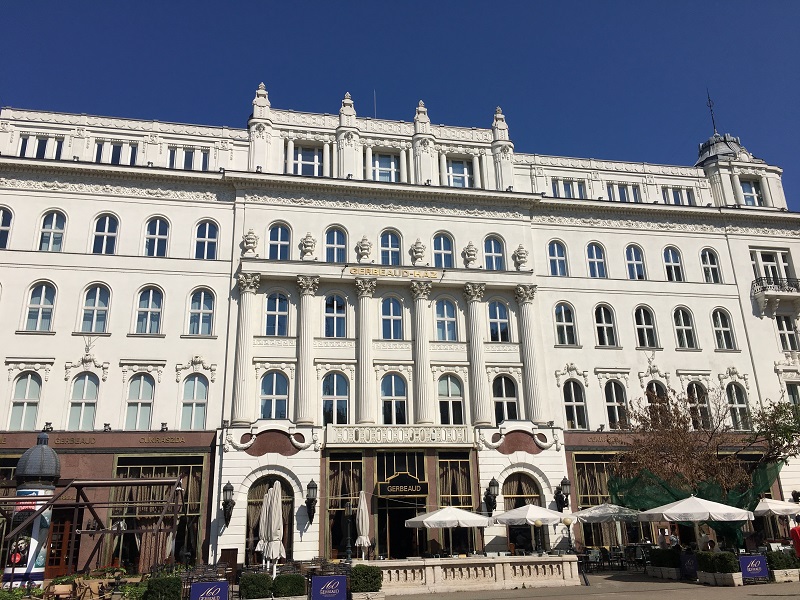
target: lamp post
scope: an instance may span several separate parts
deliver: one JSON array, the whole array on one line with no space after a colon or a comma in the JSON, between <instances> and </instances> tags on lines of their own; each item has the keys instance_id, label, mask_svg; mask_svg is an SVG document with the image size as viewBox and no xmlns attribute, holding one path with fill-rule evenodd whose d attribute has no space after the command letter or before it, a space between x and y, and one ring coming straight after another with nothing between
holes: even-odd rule
<instances>
[{"instance_id":1,"label":"lamp post","mask_svg":"<svg viewBox=\"0 0 800 600\"><path fill-rule=\"evenodd\" d=\"M559 486L556 487L554 497L558 511L563 513L565 508L569 508L569 496L571 489L571 484L565 475Z\"/></svg>"},{"instance_id":2,"label":"lamp post","mask_svg":"<svg viewBox=\"0 0 800 600\"><path fill-rule=\"evenodd\" d=\"M800 491L794 490L791 492L792 500L796 503L800 503Z\"/></svg>"},{"instance_id":3,"label":"lamp post","mask_svg":"<svg viewBox=\"0 0 800 600\"><path fill-rule=\"evenodd\" d=\"M305 502L307 509L309 524L313 522L317 500L318 490L318 486L313 479L307 484L307 494Z\"/></svg>"},{"instance_id":4,"label":"lamp post","mask_svg":"<svg viewBox=\"0 0 800 600\"><path fill-rule=\"evenodd\" d=\"M222 494L223 496L222 505L225 527L229 526L232 517L233 509L235 505L235 501L233 499L233 495L234 489L229 480L222 488Z\"/></svg>"},{"instance_id":5,"label":"lamp post","mask_svg":"<svg viewBox=\"0 0 800 600\"><path fill-rule=\"evenodd\" d=\"M491 516L497 505L496 499L499 494L499 484L495 478L493 477L485 491L484 496L484 502L488 512L488 516Z\"/></svg>"},{"instance_id":6,"label":"lamp post","mask_svg":"<svg viewBox=\"0 0 800 600\"><path fill-rule=\"evenodd\" d=\"M536 542L536 553L543 554L542 532L541 534L542 521L538 518L534 523L535 528Z\"/></svg>"},{"instance_id":7,"label":"lamp post","mask_svg":"<svg viewBox=\"0 0 800 600\"><path fill-rule=\"evenodd\" d=\"M351 529L352 505L348 499L345 504L346 532L346 546L345 550L346 554L346 562L349 563L352 561L351 532Z\"/></svg>"},{"instance_id":8,"label":"lamp post","mask_svg":"<svg viewBox=\"0 0 800 600\"><path fill-rule=\"evenodd\" d=\"M568 552L572 553L573 551L571 535L571 524L573 523L573 519L569 517L562 518L562 523L567 527L568 541Z\"/></svg>"}]
</instances>

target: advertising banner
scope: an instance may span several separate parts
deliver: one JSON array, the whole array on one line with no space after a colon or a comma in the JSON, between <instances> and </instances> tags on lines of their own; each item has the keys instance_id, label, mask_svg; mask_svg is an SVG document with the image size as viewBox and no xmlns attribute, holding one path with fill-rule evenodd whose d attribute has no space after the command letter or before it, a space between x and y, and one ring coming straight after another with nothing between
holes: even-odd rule
<instances>
[{"instance_id":1,"label":"advertising banner","mask_svg":"<svg viewBox=\"0 0 800 600\"><path fill-rule=\"evenodd\" d=\"M752 555L750 556L739 556L740 568L743 576L743 580L753 580L750 582L761 581L769 581L769 570L767 561L765 556L761 555Z\"/></svg>"},{"instance_id":2,"label":"advertising banner","mask_svg":"<svg viewBox=\"0 0 800 600\"><path fill-rule=\"evenodd\" d=\"M333 576L314 576L312 579L312 591L311 600L347 600L347 577L343 575L335 575Z\"/></svg>"},{"instance_id":3,"label":"advertising banner","mask_svg":"<svg viewBox=\"0 0 800 600\"><path fill-rule=\"evenodd\" d=\"M682 552L681 555L680 571L682 579L697 579L698 559L695 553Z\"/></svg>"},{"instance_id":4,"label":"advertising banner","mask_svg":"<svg viewBox=\"0 0 800 600\"><path fill-rule=\"evenodd\" d=\"M229 585L227 581L212 581L210 582L197 582L191 584L190 593L190 600L228 600L229 596Z\"/></svg>"}]
</instances>

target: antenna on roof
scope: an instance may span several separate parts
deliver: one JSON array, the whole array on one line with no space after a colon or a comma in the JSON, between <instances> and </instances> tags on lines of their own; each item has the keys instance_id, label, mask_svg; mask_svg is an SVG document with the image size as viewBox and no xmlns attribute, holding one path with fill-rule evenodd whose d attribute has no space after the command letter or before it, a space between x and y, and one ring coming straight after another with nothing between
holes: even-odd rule
<instances>
[{"instance_id":1,"label":"antenna on roof","mask_svg":"<svg viewBox=\"0 0 800 600\"><path fill-rule=\"evenodd\" d=\"M715 118L713 108L714 104L710 97L710 93L707 87L707 105L710 111L714 133L717 134L717 130L715 122Z\"/></svg>"}]
</instances>

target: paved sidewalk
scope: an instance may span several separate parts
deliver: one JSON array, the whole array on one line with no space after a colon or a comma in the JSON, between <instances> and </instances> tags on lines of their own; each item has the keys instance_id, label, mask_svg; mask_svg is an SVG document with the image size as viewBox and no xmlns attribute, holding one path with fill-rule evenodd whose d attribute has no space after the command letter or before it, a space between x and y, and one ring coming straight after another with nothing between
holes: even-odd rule
<instances>
[{"instance_id":1,"label":"paved sidewalk","mask_svg":"<svg viewBox=\"0 0 800 600\"><path fill-rule=\"evenodd\" d=\"M740 587L710 587L695 583L674 581L651 578L644 575L621 572L610 572L588 575L590 586L534 588L512 590L445 593L435 595L437 600L511 600L537 598L557 598L565 600L652 600L657 597L672 600L756 600L775 598L800 598L800 582L748 585ZM405 594L402 600L413 600L430 599L431 594Z\"/></svg>"}]
</instances>

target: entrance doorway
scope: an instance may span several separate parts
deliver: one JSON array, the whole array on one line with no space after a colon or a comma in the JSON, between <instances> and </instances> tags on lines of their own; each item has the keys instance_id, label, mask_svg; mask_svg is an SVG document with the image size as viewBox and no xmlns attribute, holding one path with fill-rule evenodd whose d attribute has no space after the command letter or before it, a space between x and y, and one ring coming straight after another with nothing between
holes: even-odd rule
<instances>
[{"instance_id":1,"label":"entrance doorway","mask_svg":"<svg viewBox=\"0 0 800 600\"><path fill-rule=\"evenodd\" d=\"M405 521L425 511L425 498L405 498L400 500L381 498L378 505L378 554L390 559L395 559L419 556L426 551L426 545L425 530L409 528L405 527Z\"/></svg>"},{"instance_id":2,"label":"entrance doorway","mask_svg":"<svg viewBox=\"0 0 800 600\"><path fill-rule=\"evenodd\" d=\"M45 567L45 578L49 579L74 572L77 564L78 548L73 552L73 568L69 568L69 544L73 526L73 510L53 510L47 545L47 559ZM77 547L80 536L75 536Z\"/></svg>"}]
</instances>

